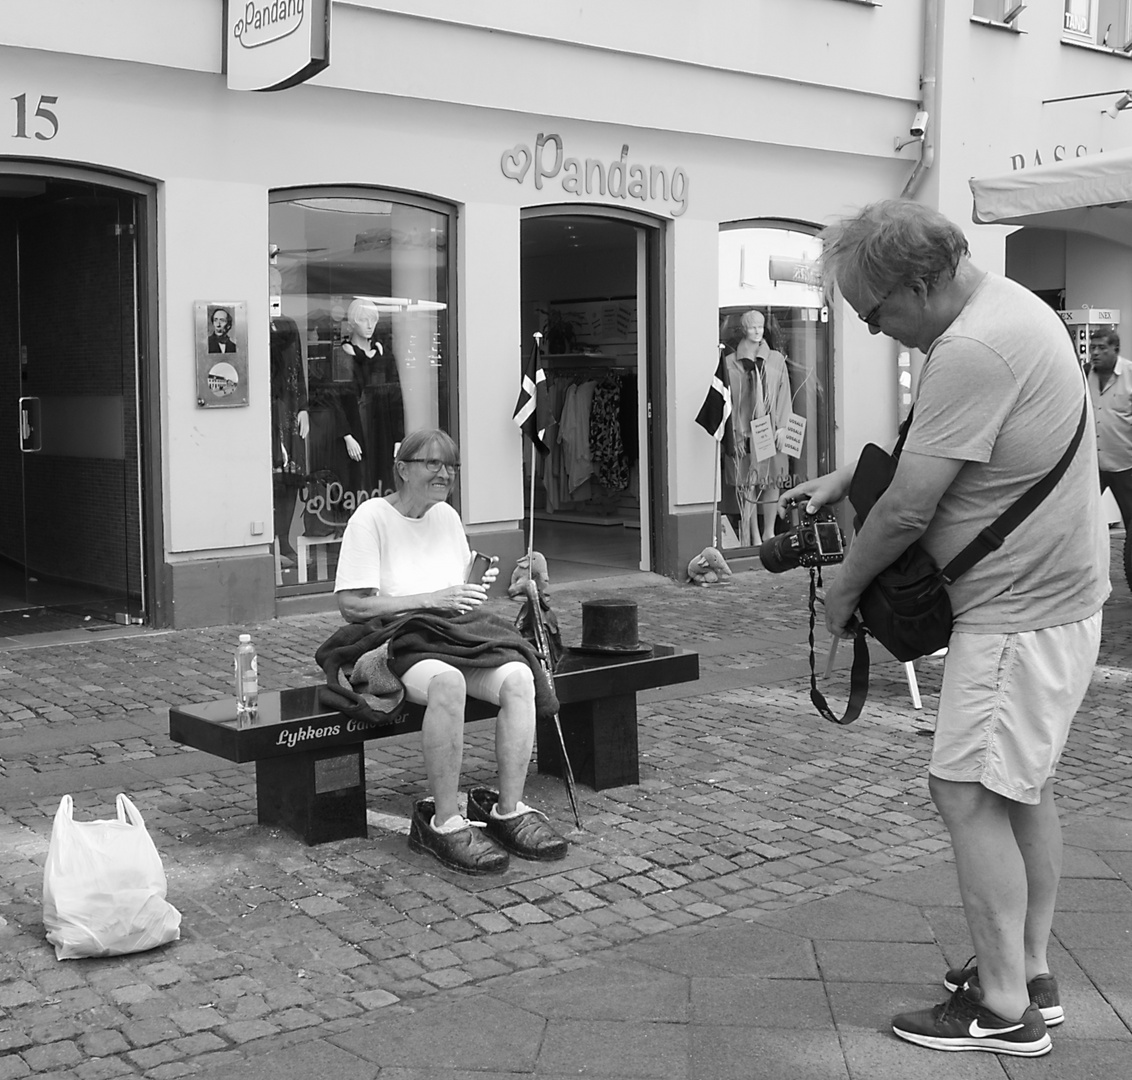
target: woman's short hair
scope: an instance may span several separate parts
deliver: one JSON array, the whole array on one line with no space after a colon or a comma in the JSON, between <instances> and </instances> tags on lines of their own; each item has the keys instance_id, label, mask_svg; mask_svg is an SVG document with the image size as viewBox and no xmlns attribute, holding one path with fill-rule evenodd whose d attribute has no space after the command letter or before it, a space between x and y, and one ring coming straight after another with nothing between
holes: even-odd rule
<instances>
[{"instance_id":1,"label":"woman's short hair","mask_svg":"<svg viewBox=\"0 0 1132 1080\"><path fill-rule=\"evenodd\" d=\"M909 199L891 199L868 205L855 215L830 225L820 234L824 244L821 260L823 283L828 292L847 277L866 287L872 296L882 296L901 284L921 279L931 288L943 277L953 278L962 257L969 255L969 247L962 229L938 211Z\"/></svg>"},{"instance_id":2,"label":"woman's short hair","mask_svg":"<svg viewBox=\"0 0 1132 1080\"><path fill-rule=\"evenodd\" d=\"M406 435L400 444L394 458L394 478L396 489L400 490L404 480L396 466L421 457L435 456L449 464L458 465L460 459L458 445L446 431L435 429L419 429ZM435 455L428 453L435 446Z\"/></svg>"}]
</instances>

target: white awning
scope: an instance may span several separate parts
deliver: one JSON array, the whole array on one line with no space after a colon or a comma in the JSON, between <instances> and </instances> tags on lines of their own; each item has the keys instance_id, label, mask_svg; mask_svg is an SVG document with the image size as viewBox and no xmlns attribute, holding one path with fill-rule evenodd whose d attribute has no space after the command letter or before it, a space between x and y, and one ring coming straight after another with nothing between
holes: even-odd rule
<instances>
[{"instance_id":1,"label":"white awning","mask_svg":"<svg viewBox=\"0 0 1132 1080\"><path fill-rule=\"evenodd\" d=\"M1017 170L1000 176L969 180L974 199L973 218L976 223L1025 225L1089 233L1132 246L1132 151L1120 151L1064 161L1049 165Z\"/></svg>"}]
</instances>

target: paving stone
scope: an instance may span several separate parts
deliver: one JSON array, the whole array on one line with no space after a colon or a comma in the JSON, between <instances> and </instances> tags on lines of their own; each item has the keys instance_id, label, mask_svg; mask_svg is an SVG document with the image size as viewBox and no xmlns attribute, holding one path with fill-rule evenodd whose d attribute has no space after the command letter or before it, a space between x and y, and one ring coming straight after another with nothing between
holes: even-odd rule
<instances>
[{"instance_id":1,"label":"paving stone","mask_svg":"<svg viewBox=\"0 0 1132 1080\"><path fill-rule=\"evenodd\" d=\"M813 991L822 986L847 1037L841 1065L861 1075L919 1080L911 1061L941 1077L1003 1077L992 1055L935 1055L897 1043L885 1029L891 1010L940 999L939 967L970 955L947 838L925 787L928 714L912 714L900 666L876 662L866 714L848 730L823 724L808 701L803 575L774 578L757 571L737 574L728 589L692 590L647 576L620 583L639 604L642 637L690 642L701 650L701 682L640 696L641 786L578 793L586 830L572 833L571 859L484 881L461 878L409 853L402 836L373 828L370 837L307 848L282 832L255 825L255 771L169 744L163 703L227 696L231 628L156 633L35 649L37 664L0 648L0 912L0 1068L29 1071L23 1052L71 1043L84 1055L77 1065L45 1062L36 1076L104 1080L144 1072L149 1080L200 1073L284 1077L299 1044L366 1031L387 1012L481 1001L486 991L527 1018L610 1023L664 1020L689 1035L668 1076L737 1076L753 1030L781 1031L774 1017L797 1009L815 1030L798 1053L822 1077L831 1024ZM1125 701L1132 684L1132 599L1124 582L1114 579L1097 671L1058 771L1068 851L1056 932L1053 952L1075 1028L1102 1043L1129 1044L1128 880L1132 880L1132 755L1126 749ZM69 785L81 785L84 817L111 816L116 791L131 791L162 854L172 899L184 915L182 940L153 953L60 964L43 944L38 902L52 815ZM310 654L338 620L334 613L289 617L252 628L262 647L261 678L267 688L321 681ZM406 738L367 744L370 809L401 818L424 787L417 740ZM544 1058L481 1050L477 1078L534 1070L549 1080L564 1060L551 1039ZM463 1079L467 1061L431 1071L437 1049L420 1034L419 1058L387 1065L381 1080ZM491 725L468 727L464 785L494 782ZM532 771L527 793L558 822L571 820L563 786ZM578 635L584 589L554 591L564 634ZM940 664L924 661L917 676L928 708L938 693ZM552 981L577 971L594 993L554 997ZM351 1053L352 1073L369 1080L378 1066ZM835 697L845 689L840 666L825 687ZM710 1046L691 1037L712 1026L723 1032ZM640 975L618 990L618 964ZM661 1064L647 1053L634 1077ZM633 1056L617 1052L603 1076Z\"/></svg>"}]
</instances>

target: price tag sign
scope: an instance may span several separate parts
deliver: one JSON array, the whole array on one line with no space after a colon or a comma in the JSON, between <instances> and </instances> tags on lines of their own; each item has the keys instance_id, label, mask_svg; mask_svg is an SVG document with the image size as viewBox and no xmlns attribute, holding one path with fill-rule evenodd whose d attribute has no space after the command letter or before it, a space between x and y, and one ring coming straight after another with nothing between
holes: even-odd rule
<instances>
[{"instance_id":1,"label":"price tag sign","mask_svg":"<svg viewBox=\"0 0 1132 1080\"><path fill-rule=\"evenodd\" d=\"M751 437L752 451L756 460L761 461L774 457L777 451L772 423L768 415L753 419L751 427Z\"/></svg>"},{"instance_id":2,"label":"price tag sign","mask_svg":"<svg viewBox=\"0 0 1132 1080\"><path fill-rule=\"evenodd\" d=\"M783 450L789 457L797 459L801 457L807 420L798 414L791 412L787 421L783 443Z\"/></svg>"}]
</instances>

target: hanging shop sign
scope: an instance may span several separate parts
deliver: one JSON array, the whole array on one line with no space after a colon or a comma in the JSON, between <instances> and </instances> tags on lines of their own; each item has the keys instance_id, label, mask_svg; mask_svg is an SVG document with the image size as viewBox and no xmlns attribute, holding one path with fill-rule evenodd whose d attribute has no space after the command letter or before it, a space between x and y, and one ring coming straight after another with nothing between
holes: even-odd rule
<instances>
[{"instance_id":1,"label":"hanging shop sign","mask_svg":"<svg viewBox=\"0 0 1132 1080\"><path fill-rule=\"evenodd\" d=\"M814 261L790 257L769 256L768 276L771 281L777 281L797 283L819 288L823 282L818 264Z\"/></svg>"},{"instance_id":2,"label":"hanging shop sign","mask_svg":"<svg viewBox=\"0 0 1132 1080\"><path fill-rule=\"evenodd\" d=\"M629 144L622 144L620 157L608 161L602 158L566 156L562 137L554 133L538 133L533 150L528 144L520 143L503 151L499 165L504 176L522 185L530 175L536 189L542 190L545 181L556 181L565 193L578 197L586 196L666 204L671 217L679 217L687 210L689 177L680 165L670 169L658 165L640 163L629 159Z\"/></svg>"},{"instance_id":3,"label":"hanging shop sign","mask_svg":"<svg viewBox=\"0 0 1132 1080\"><path fill-rule=\"evenodd\" d=\"M225 56L228 89L262 91L279 90L300 84L326 68L329 62L330 0L227 0Z\"/></svg>"}]
</instances>

